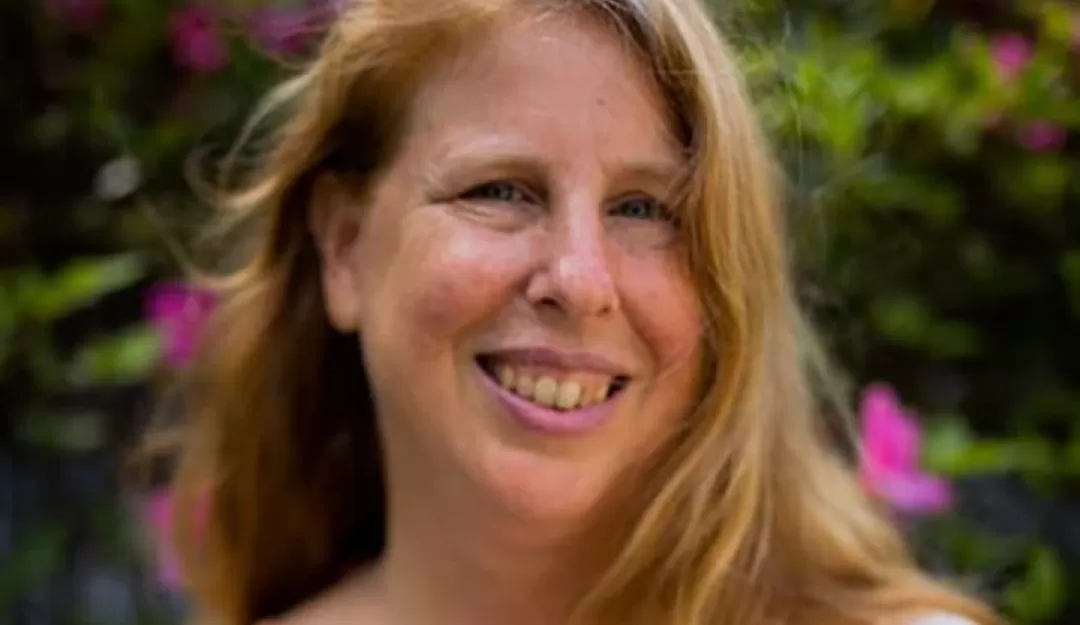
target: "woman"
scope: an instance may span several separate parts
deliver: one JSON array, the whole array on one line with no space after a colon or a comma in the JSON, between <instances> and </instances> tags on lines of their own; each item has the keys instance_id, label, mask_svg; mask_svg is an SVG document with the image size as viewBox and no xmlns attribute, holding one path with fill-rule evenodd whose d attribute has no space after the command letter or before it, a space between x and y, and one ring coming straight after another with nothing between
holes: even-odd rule
<instances>
[{"instance_id":1,"label":"woman","mask_svg":"<svg viewBox=\"0 0 1080 625\"><path fill-rule=\"evenodd\" d=\"M775 174L730 54L697 0L366 0L345 7L315 64L270 100L286 116L265 159L228 203L254 236L228 281L193 378L192 419L176 484L184 502L179 537L193 594L213 623L400 624L858 624L994 622L981 606L926 579L913 568L894 529L872 508L825 441L811 394L806 331L793 299ZM202 492L210 497L205 524L192 520Z\"/></svg>"}]
</instances>

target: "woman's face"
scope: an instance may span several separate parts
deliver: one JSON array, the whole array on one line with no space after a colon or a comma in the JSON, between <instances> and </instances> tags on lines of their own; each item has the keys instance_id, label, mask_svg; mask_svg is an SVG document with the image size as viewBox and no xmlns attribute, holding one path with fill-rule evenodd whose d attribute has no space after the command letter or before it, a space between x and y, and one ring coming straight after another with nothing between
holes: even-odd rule
<instances>
[{"instance_id":1,"label":"woman's face","mask_svg":"<svg viewBox=\"0 0 1080 625\"><path fill-rule=\"evenodd\" d=\"M537 519L573 519L587 514L614 481L663 445L686 418L694 397L700 360L701 312L680 249L675 201L685 162L667 122L661 98L645 70L604 26L587 19L550 16L504 24L486 40L474 42L435 72L418 94L401 148L362 204L341 190L319 193L315 232L322 248L327 307L338 329L358 331L375 398L393 488L480 488L514 513Z\"/></svg>"}]
</instances>

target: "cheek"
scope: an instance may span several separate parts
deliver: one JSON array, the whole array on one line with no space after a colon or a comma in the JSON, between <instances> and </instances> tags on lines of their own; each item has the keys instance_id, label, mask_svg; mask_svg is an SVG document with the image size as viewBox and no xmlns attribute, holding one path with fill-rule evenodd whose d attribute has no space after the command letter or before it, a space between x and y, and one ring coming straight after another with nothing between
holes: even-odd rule
<instances>
[{"instance_id":1,"label":"cheek","mask_svg":"<svg viewBox=\"0 0 1080 625\"><path fill-rule=\"evenodd\" d=\"M692 369L697 366L703 335L701 306L688 273L675 262L668 259L631 259L625 266L628 279L623 290L627 315L649 350L657 371Z\"/></svg>"},{"instance_id":2,"label":"cheek","mask_svg":"<svg viewBox=\"0 0 1080 625\"><path fill-rule=\"evenodd\" d=\"M504 237L481 231L442 215L431 215L418 211L415 218L403 220L400 238L390 266L374 278L382 284L377 304L383 317L393 332L408 336L409 340L426 351L445 348L447 339L468 333L470 328L487 320L508 304L513 285L513 245L508 245Z\"/></svg>"}]
</instances>

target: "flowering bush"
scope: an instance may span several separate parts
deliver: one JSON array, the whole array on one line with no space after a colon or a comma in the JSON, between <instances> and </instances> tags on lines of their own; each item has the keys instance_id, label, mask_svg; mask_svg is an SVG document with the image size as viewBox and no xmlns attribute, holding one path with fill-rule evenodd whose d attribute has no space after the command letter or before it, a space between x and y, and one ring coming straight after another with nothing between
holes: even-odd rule
<instances>
[{"instance_id":1,"label":"flowering bush","mask_svg":"<svg viewBox=\"0 0 1080 625\"><path fill-rule=\"evenodd\" d=\"M1080 339L1080 241L1075 208L1080 197L1077 131L1080 127L1080 9L1070 2L1013 0L967 3L948 0L784 3L758 0L745 15L729 16L738 30L761 35L741 49L767 125L787 163L806 300L857 385L869 385L863 398L863 482L903 513L936 511L935 515L899 515L929 566L970 581L1018 623L1072 623L1080 616L1080 603L1063 591L1080 583L1080 510L1075 495L1080 464L1080 369L1068 346ZM886 380L922 413L919 418L901 408L894 393L874 381Z\"/></svg>"},{"instance_id":2,"label":"flowering bush","mask_svg":"<svg viewBox=\"0 0 1080 625\"><path fill-rule=\"evenodd\" d=\"M0 622L32 625L74 622L122 624L176 622L184 608L175 591L179 576L165 538L171 527L171 494L159 488L167 466L131 476L122 469L145 428L151 402L148 390L159 377L167 377L191 355L202 320L213 304L211 295L171 280L178 262L187 260L173 243L187 239L207 218L182 178L186 160L197 146L224 145L280 70L278 62L302 61L334 7L328 1L276 5L243 1L46 0L40 3L10 3L0 10L0 37L12 51L0 58L8 89L0 90L0 140L8 158L0 175L0 392L5 401L0 431L0 569ZM159 559L147 557L152 543Z\"/></svg>"}]
</instances>

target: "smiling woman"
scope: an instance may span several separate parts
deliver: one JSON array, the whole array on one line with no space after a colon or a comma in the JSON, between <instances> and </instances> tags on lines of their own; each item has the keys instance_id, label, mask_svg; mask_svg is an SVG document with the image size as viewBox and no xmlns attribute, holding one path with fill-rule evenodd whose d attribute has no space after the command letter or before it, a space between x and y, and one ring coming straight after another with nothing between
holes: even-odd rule
<instances>
[{"instance_id":1,"label":"smiling woman","mask_svg":"<svg viewBox=\"0 0 1080 625\"><path fill-rule=\"evenodd\" d=\"M181 514L177 539L193 594L211 622L239 625L274 619L287 624L708 624L859 625L905 623L940 612L993 623L986 609L917 573L890 524L875 512L824 437L809 386L811 339L793 300L775 175L729 52L697 0L485 1L370 0L347 5L313 66L270 98L289 114L262 166L225 201L254 238L254 254L227 278L193 377L192 413L177 483L182 510L210 496L204 525Z\"/></svg>"}]
</instances>

